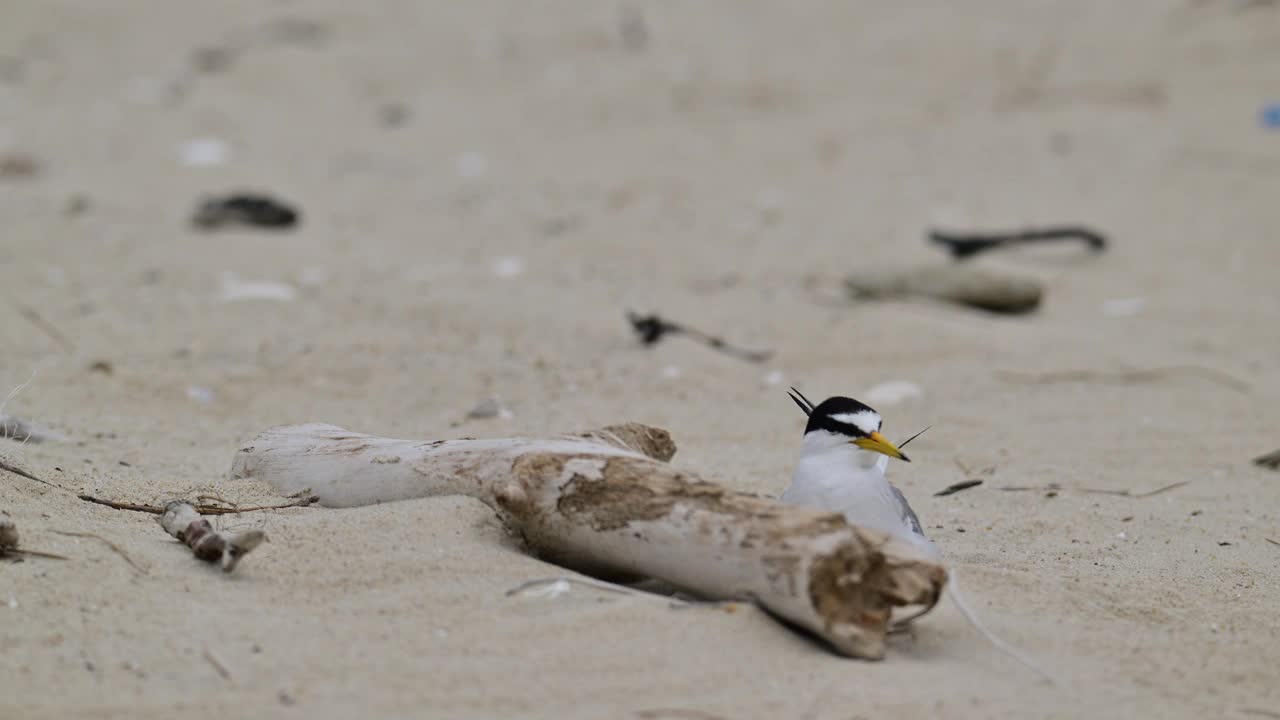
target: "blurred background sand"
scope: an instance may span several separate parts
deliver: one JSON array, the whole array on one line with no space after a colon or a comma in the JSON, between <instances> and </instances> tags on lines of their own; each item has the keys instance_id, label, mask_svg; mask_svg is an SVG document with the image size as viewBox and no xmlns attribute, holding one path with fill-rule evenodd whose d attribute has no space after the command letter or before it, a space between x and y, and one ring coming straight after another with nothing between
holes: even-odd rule
<instances>
[{"instance_id":1,"label":"blurred background sand","mask_svg":"<svg viewBox=\"0 0 1280 720\"><path fill-rule=\"evenodd\" d=\"M559 718L1280 717L1280 545L1280 477L1249 462L1278 445L1280 134L1259 124L1260 108L1280 98L1280 7L1264 2L632 2L97 2L9 0L0 7L0 156L33 158L35 172L0 176L0 380L6 390L36 376L5 408L66 437L43 445L0 440L2 457L73 491L143 502L209 489L238 502L277 501L267 487L224 479L237 445L268 425L316 420L411 439L549 433L632 419L669 428L681 449L674 462L744 490L775 495L787 484L804 423L783 390L794 383L814 399L907 379L925 395L882 410L891 439L934 425L893 472L988 624L1061 678L1051 689L982 642L947 604L894 644L884 663L844 661L755 611L671 611L663 602L576 590L554 599L503 597L507 588L557 570L523 555L482 504L449 497L343 511L296 509L227 521L266 528L272 540L228 578L196 563L145 515L112 510L9 474L0 475L0 507L18 522L25 546L73 558L0 564L0 717L555 717ZM814 296L852 270L943 260L923 239L927 228L1002 229L1067 222L1094 225L1115 241L1101 257L1066 248L997 253L981 264L1042 280L1046 304L1033 316L1006 319L921 301L835 306ZM293 233L193 231L188 217L204 194L260 189L297 205L304 221ZM778 351L767 366L750 365L679 338L641 349L622 318L625 309L654 310L745 345ZM1136 381L1018 382L1001 373L1204 367L1240 380L1244 389L1192 370ZM294 300L222 301L231 278L292 286ZM983 486L940 499L932 493L965 477L957 465L994 469ZM149 570L139 574L98 542L53 534L60 529L107 536ZM514 416L458 424L476 401L495 395ZM1145 499L1081 492L1085 489L1147 491L1185 480L1188 484ZM20 313L31 307L72 341L69 350ZM1058 495L996 487L1059 483Z\"/></svg>"}]
</instances>

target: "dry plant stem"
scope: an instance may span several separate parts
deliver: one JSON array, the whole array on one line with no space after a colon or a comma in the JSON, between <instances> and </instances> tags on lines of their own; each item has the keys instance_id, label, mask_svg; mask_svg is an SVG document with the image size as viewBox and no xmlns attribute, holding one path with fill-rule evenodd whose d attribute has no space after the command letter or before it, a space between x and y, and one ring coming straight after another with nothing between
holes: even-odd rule
<instances>
[{"instance_id":1,"label":"dry plant stem","mask_svg":"<svg viewBox=\"0 0 1280 720\"><path fill-rule=\"evenodd\" d=\"M307 507L317 502L318 498L314 495L298 498L295 502L276 505L240 507L230 503L229 507L201 504L193 506L200 515L210 516L236 514L258 511L283 509L299 507ZM84 494L79 494L78 498L85 501L117 509L149 513L158 515L165 513L165 507L152 505L132 503L123 501L115 501ZM212 496L200 496L201 500Z\"/></svg>"},{"instance_id":2,"label":"dry plant stem","mask_svg":"<svg viewBox=\"0 0 1280 720\"><path fill-rule=\"evenodd\" d=\"M1008 381L1032 384L1049 384L1069 382L1105 382L1136 383L1151 382L1179 374L1198 375L1238 392L1247 393L1251 387L1248 383L1217 369L1199 366L1171 366L1145 369L1131 369L1112 371L1090 370L1073 370L1038 373L1011 371L998 371L996 376Z\"/></svg>"},{"instance_id":3,"label":"dry plant stem","mask_svg":"<svg viewBox=\"0 0 1280 720\"><path fill-rule=\"evenodd\" d=\"M229 681L231 678L231 673L225 664L209 648L204 648L202 655L203 657L223 679Z\"/></svg>"},{"instance_id":4,"label":"dry plant stem","mask_svg":"<svg viewBox=\"0 0 1280 720\"><path fill-rule=\"evenodd\" d=\"M54 533L60 535L74 537L93 539L100 541L127 562L133 568L144 575L148 573L147 569L136 562L121 548L113 542L99 535L91 533L64 531L56 531L55 529Z\"/></svg>"},{"instance_id":5,"label":"dry plant stem","mask_svg":"<svg viewBox=\"0 0 1280 720\"><path fill-rule=\"evenodd\" d=\"M237 533L215 530L209 522L198 513L195 507L186 501L176 500L168 503L158 521L167 533L189 546L197 558L209 562L218 562L225 572L232 571L241 558L265 540L265 532L254 530Z\"/></svg>"},{"instance_id":6,"label":"dry plant stem","mask_svg":"<svg viewBox=\"0 0 1280 720\"><path fill-rule=\"evenodd\" d=\"M260 479L286 494L308 486L329 507L351 507L412 498L460 494L476 498L495 509L508 528L544 559L598 577L651 577L709 599L751 599L781 617L824 638L841 654L880 659L893 607L935 604L947 580L946 570L882 533L849 525L841 515L798 508L728 490L665 464L676 450L666 431L640 425L621 425L572 436L424 442L374 437L327 424L270 428L239 450L231 470L232 477Z\"/></svg>"},{"instance_id":7,"label":"dry plant stem","mask_svg":"<svg viewBox=\"0 0 1280 720\"><path fill-rule=\"evenodd\" d=\"M15 523L9 517L0 517L0 557L11 555L39 557L51 559L67 560L67 557L56 554L19 548L19 534Z\"/></svg>"},{"instance_id":8,"label":"dry plant stem","mask_svg":"<svg viewBox=\"0 0 1280 720\"><path fill-rule=\"evenodd\" d=\"M55 484L39 478L15 466L9 464L0 459L0 469L23 477L58 489L65 489Z\"/></svg>"},{"instance_id":9,"label":"dry plant stem","mask_svg":"<svg viewBox=\"0 0 1280 720\"><path fill-rule=\"evenodd\" d=\"M65 351L71 353L75 351L75 347L66 334L43 318L38 311L10 297L10 303L18 313L34 326L42 331Z\"/></svg>"},{"instance_id":10,"label":"dry plant stem","mask_svg":"<svg viewBox=\"0 0 1280 720\"><path fill-rule=\"evenodd\" d=\"M995 489L1012 492L1027 491L1073 491L1091 494L1102 494L1139 499L1150 497L1159 494L1181 487L1190 483L1190 479L1177 482L1148 491L1140 492L1134 492L1128 489L1118 490L1087 488L1073 488L1065 487L1057 483L1052 483L1041 486L1002 486Z\"/></svg>"}]
</instances>

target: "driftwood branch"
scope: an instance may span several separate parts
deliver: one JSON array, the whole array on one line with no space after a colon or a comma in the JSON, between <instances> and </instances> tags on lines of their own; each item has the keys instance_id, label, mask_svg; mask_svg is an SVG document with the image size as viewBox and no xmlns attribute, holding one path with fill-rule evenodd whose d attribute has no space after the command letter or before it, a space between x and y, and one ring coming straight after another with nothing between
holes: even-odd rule
<instances>
[{"instance_id":1,"label":"driftwood branch","mask_svg":"<svg viewBox=\"0 0 1280 720\"><path fill-rule=\"evenodd\" d=\"M995 313L1020 314L1031 312L1040 305L1043 293L1040 283L1034 279L963 265L941 265L943 266L891 267L852 273L845 278L845 290L850 298L856 300L882 300L915 297L924 297L979 309Z\"/></svg>"},{"instance_id":2,"label":"driftwood branch","mask_svg":"<svg viewBox=\"0 0 1280 720\"><path fill-rule=\"evenodd\" d=\"M168 502L158 520L165 531L191 548L197 558L209 562L218 562L225 572L232 571L242 557L266 540L265 532L254 530L237 533L215 530L209 521L198 513L194 506L182 499Z\"/></svg>"},{"instance_id":3,"label":"driftwood branch","mask_svg":"<svg viewBox=\"0 0 1280 720\"><path fill-rule=\"evenodd\" d=\"M865 658L882 658L893 607L934 605L947 581L946 570L883 533L849 525L841 515L793 507L726 489L666 464L676 449L665 430L632 424L556 438L419 442L376 437L321 424L270 428L241 449L234 460L232 477L257 478L288 494L308 487L328 507L349 507L427 496L467 495L487 503L535 554L565 567L602 577L650 576L709 599L751 599L780 617L823 638L842 654Z\"/></svg>"}]
</instances>

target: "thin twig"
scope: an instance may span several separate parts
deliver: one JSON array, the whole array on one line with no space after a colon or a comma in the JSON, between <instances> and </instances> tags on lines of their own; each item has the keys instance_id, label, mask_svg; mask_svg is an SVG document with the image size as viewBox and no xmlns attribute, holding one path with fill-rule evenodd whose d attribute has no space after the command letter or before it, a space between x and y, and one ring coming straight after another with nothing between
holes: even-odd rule
<instances>
[{"instance_id":1,"label":"thin twig","mask_svg":"<svg viewBox=\"0 0 1280 720\"><path fill-rule=\"evenodd\" d=\"M203 504L193 506L200 515L222 515L235 514L258 511L275 510L299 507L308 507L318 501L319 497L314 494L289 503L274 505L239 507L234 505L230 507ZM117 509L155 514L159 515L165 513L165 508L161 506L133 503L100 498L85 494L79 494L78 498L85 501ZM201 498L209 498L212 496L201 496Z\"/></svg>"},{"instance_id":2,"label":"thin twig","mask_svg":"<svg viewBox=\"0 0 1280 720\"><path fill-rule=\"evenodd\" d=\"M690 327L667 320L655 314L644 316L628 311L627 318L644 345L653 345L669 334L682 334L692 338L714 349L746 361L756 363L765 362L773 355L772 351L765 350L759 351L745 349L735 346L720 338Z\"/></svg>"},{"instance_id":3,"label":"thin twig","mask_svg":"<svg viewBox=\"0 0 1280 720\"><path fill-rule=\"evenodd\" d=\"M1069 490L1089 494L1101 494L1138 499L1146 498L1172 490L1190 483L1190 480L1184 480L1144 492L1135 492L1129 489L1118 490L1091 488L1066 488L1057 483L1050 483L1046 485L1020 486L1002 486L994 489L1004 491L1014 492L1023 491L1054 491Z\"/></svg>"},{"instance_id":4,"label":"thin twig","mask_svg":"<svg viewBox=\"0 0 1280 720\"><path fill-rule=\"evenodd\" d=\"M99 498L85 494L80 494L76 496L82 500L111 507L117 509L144 512L155 514L161 514L164 509L157 506L147 505L141 505L127 502L115 501Z\"/></svg>"},{"instance_id":5,"label":"thin twig","mask_svg":"<svg viewBox=\"0 0 1280 720\"><path fill-rule=\"evenodd\" d=\"M1176 482L1147 492L1131 495L1135 498L1144 498L1153 496L1189 484L1191 480L1183 480L1185 481Z\"/></svg>"},{"instance_id":6,"label":"thin twig","mask_svg":"<svg viewBox=\"0 0 1280 720\"><path fill-rule=\"evenodd\" d=\"M70 558L58 554L19 548L5 548L0 550L0 558L7 554L31 556L51 559L64 560L69 560Z\"/></svg>"},{"instance_id":7,"label":"thin twig","mask_svg":"<svg viewBox=\"0 0 1280 720\"><path fill-rule=\"evenodd\" d=\"M231 681L231 674L229 670L225 665L207 646L202 652L202 656L215 670L224 680Z\"/></svg>"},{"instance_id":8,"label":"thin twig","mask_svg":"<svg viewBox=\"0 0 1280 720\"><path fill-rule=\"evenodd\" d=\"M1122 490L1080 488L1076 489L1081 492L1092 494L1103 494L1134 498L1144 498L1152 496L1186 485L1192 481L1184 480L1144 492L1136 493L1128 489Z\"/></svg>"},{"instance_id":9,"label":"thin twig","mask_svg":"<svg viewBox=\"0 0 1280 720\"><path fill-rule=\"evenodd\" d=\"M15 466L9 464L0 459L0 469L49 486L62 490L67 490L60 486L37 477Z\"/></svg>"},{"instance_id":10,"label":"thin twig","mask_svg":"<svg viewBox=\"0 0 1280 720\"><path fill-rule=\"evenodd\" d=\"M1015 371L997 371L996 375L1004 380L1032 384L1050 384L1070 382L1106 382L1139 383L1155 381L1172 375L1183 374L1199 375L1238 392L1249 392L1250 384L1220 370L1203 366L1185 365L1153 368L1111 371L1091 370L1074 370L1034 373Z\"/></svg>"},{"instance_id":11,"label":"thin twig","mask_svg":"<svg viewBox=\"0 0 1280 720\"><path fill-rule=\"evenodd\" d=\"M121 548L113 542L102 536L92 533L65 531L53 530L52 532L59 535L92 539L98 540L103 543L127 562L131 566L142 574L148 574L148 570L136 562Z\"/></svg>"},{"instance_id":12,"label":"thin twig","mask_svg":"<svg viewBox=\"0 0 1280 720\"><path fill-rule=\"evenodd\" d=\"M951 495L964 490L981 485L985 481L978 479L972 479L953 484L942 490L934 494L935 497L939 497Z\"/></svg>"},{"instance_id":13,"label":"thin twig","mask_svg":"<svg viewBox=\"0 0 1280 720\"><path fill-rule=\"evenodd\" d=\"M1267 542L1272 544L1275 545L1280 546L1280 541L1270 538L1264 538Z\"/></svg>"},{"instance_id":14,"label":"thin twig","mask_svg":"<svg viewBox=\"0 0 1280 720\"><path fill-rule=\"evenodd\" d=\"M67 336L56 327L43 318L35 309L23 304L15 299L9 298L10 303L18 313L61 346L66 352L74 352L75 346Z\"/></svg>"}]
</instances>

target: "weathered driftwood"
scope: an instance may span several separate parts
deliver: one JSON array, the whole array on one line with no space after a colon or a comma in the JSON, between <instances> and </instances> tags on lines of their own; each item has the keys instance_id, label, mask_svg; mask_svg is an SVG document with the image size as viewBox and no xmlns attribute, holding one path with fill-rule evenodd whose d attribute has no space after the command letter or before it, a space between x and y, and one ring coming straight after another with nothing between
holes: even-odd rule
<instances>
[{"instance_id":1,"label":"weathered driftwood","mask_svg":"<svg viewBox=\"0 0 1280 720\"><path fill-rule=\"evenodd\" d=\"M946 265L903 268L883 268L850 274L845 281L846 290L853 299L886 299L921 296L976 308L996 313L1017 314L1031 312L1039 306L1042 296L1042 287L1036 280L963 265Z\"/></svg>"},{"instance_id":2,"label":"weathered driftwood","mask_svg":"<svg viewBox=\"0 0 1280 720\"><path fill-rule=\"evenodd\" d=\"M324 506L349 507L425 496L468 495L489 504L532 551L552 562L593 575L653 577L710 599L752 599L771 612L825 639L841 653L862 658L881 658L893 607L935 604L946 582L947 571L882 533L849 525L841 515L793 507L729 490L666 464L676 449L666 431L635 424L550 439L461 440L425 442L390 439L351 432L331 425L312 424L269 429L239 450L232 469L233 477L256 477L289 494L309 489Z\"/></svg>"},{"instance_id":3,"label":"weathered driftwood","mask_svg":"<svg viewBox=\"0 0 1280 720\"><path fill-rule=\"evenodd\" d=\"M209 520L201 516L192 504L183 500L174 500L166 504L164 513L159 516L158 521L164 530L191 549L196 558L209 562L217 562L225 572L231 572L242 558L266 539L265 533L260 530L233 532L215 530Z\"/></svg>"},{"instance_id":4,"label":"weathered driftwood","mask_svg":"<svg viewBox=\"0 0 1280 720\"><path fill-rule=\"evenodd\" d=\"M7 551L12 550L17 548L19 544L19 535L15 524L11 519L4 515L0 515L0 555L4 555Z\"/></svg>"}]
</instances>

